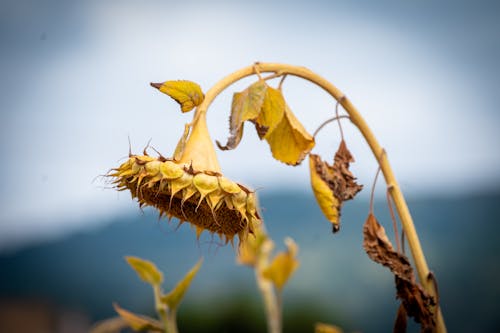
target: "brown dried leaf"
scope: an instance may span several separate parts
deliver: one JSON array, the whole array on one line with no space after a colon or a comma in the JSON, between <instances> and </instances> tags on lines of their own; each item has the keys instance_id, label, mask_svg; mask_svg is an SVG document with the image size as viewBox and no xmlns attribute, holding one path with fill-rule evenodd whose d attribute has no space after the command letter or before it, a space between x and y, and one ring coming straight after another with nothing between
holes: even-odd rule
<instances>
[{"instance_id":1,"label":"brown dried leaf","mask_svg":"<svg viewBox=\"0 0 500 333\"><path fill-rule=\"evenodd\" d=\"M397 297L401 300L407 315L414 318L416 322L421 323L421 332L433 332L435 328L435 323L432 308L435 304L434 298L430 295L416 282L413 270L407 257L404 255L395 251L387 236L383 227L379 224L374 215L370 213L366 221L363 229L364 239L363 245L369 257L374 261L388 267L395 276L396 281Z\"/></svg>"},{"instance_id":2,"label":"brown dried leaf","mask_svg":"<svg viewBox=\"0 0 500 333\"><path fill-rule=\"evenodd\" d=\"M240 141L243 133L243 125L246 120L254 120L258 117L262 107L267 88L268 88L264 80L260 80L251 85L243 91L233 95L232 106L230 118L230 136L225 146L222 146L218 141L217 143L218 147L223 150L228 150L236 148Z\"/></svg>"},{"instance_id":3,"label":"brown dried leaf","mask_svg":"<svg viewBox=\"0 0 500 333\"><path fill-rule=\"evenodd\" d=\"M398 309L395 320L393 332L396 333L406 333L407 329L407 314L403 304L401 304Z\"/></svg>"},{"instance_id":4,"label":"brown dried leaf","mask_svg":"<svg viewBox=\"0 0 500 333\"><path fill-rule=\"evenodd\" d=\"M314 154L310 154L309 157L310 175L311 185L317 202L326 218L335 226L338 226L341 204L341 202L335 197L333 192L329 185L328 179L333 177L332 176L333 171L331 166L321 160L320 156Z\"/></svg>"},{"instance_id":5,"label":"brown dried leaf","mask_svg":"<svg viewBox=\"0 0 500 333\"><path fill-rule=\"evenodd\" d=\"M317 201L323 213L326 217L333 225L333 232L339 231L340 217L340 212L343 202L351 199L364 187L355 182L356 178L352 174L349 169L349 164L354 160L344 141L342 140L335 155L333 165L330 165L326 162L322 161L318 155L310 154L310 170L311 184Z\"/></svg>"},{"instance_id":6,"label":"brown dried leaf","mask_svg":"<svg viewBox=\"0 0 500 333\"><path fill-rule=\"evenodd\" d=\"M272 132L267 135L266 139L270 146L273 157L282 162L291 165L299 165L305 157L311 150L315 144L314 138L307 132L303 126L288 107L286 105L284 115L279 123Z\"/></svg>"},{"instance_id":7,"label":"brown dried leaf","mask_svg":"<svg viewBox=\"0 0 500 333\"><path fill-rule=\"evenodd\" d=\"M336 153L334 158L333 171L334 175L332 183L332 189L335 195L341 201L351 200L363 187L355 182L356 179L349 169L350 162L354 162L354 159L347 147L344 140L342 140Z\"/></svg>"}]
</instances>

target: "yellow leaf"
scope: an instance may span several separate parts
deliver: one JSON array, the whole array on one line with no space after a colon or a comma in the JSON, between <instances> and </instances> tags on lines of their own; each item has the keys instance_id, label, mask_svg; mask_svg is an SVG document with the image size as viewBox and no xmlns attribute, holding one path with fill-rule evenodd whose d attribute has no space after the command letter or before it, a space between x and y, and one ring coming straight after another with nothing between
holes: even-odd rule
<instances>
[{"instance_id":1,"label":"yellow leaf","mask_svg":"<svg viewBox=\"0 0 500 333\"><path fill-rule=\"evenodd\" d=\"M341 333L344 331L337 326L332 325L323 323L316 323L315 326L315 333Z\"/></svg>"},{"instance_id":2,"label":"yellow leaf","mask_svg":"<svg viewBox=\"0 0 500 333\"><path fill-rule=\"evenodd\" d=\"M267 138L271 134L281 121L285 113L286 105L284 98L280 90L268 87L265 95L261 111L259 115L256 120L256 128L260 139Z\"/></svg>"},{"instance_id":3,"label":"yellow leaf","mask_svg":"<svg viewBox=\"0 0 500 333\"><path fill-rule=\"evenodd\" d=\"M142 315L138 315L126 310L122 308L117 304L113 304L115 310L126 322L131 328L137 331L146 331L163 332L163 328L160 322L152 318Z\"/></svg>"},{"instance_id":4,"label":"yellow leaf","mask_svg":"<svg viewBox=\"0 0 500 333\"><path fill-rule=\"evenodd\" d=\"M298 260L296 259L296 255L298 251L298 248L296 244L290 237L285 240L288 249L286 252L282 252L277 254L270 265L263 270L262 274L264 278L270 279L278 290L281 290L284 286L295 270L298 268L299 264Z\"/></svg>"},{"instance_id":5,"label":"yellow leaf","mask_svg":"<svg viewBox=\"0 0 500 333\"><path fill-rule=\"evenodd\" d=\"M163 275L161 271L157 268L155 264L150 261L146 260L137 257L128 256L126 259L128 263L136 272L142 280L153 285L160 285L163 281Z\"/></svg>"},{"instance_id":6,"label":"yellow leaf","mask_svg":"<svg viewBox=\"0 0 500 333\"><path fill-rule=\"evenodd\" d=\"M182 112L187 112L191 110L195 107L202 103L204 95L199 85L193 82L185 80L181 80L177 81L167 81L158 86L158 85L153 84L153 86L157 87L160 91L166 94L172 98L180 104Z\"/></svg>"},{"instance_id":7,"label":"yellow leaf","mask_svg":"<svg viewBox=\"0 0 500 333\"><path fill-rule=\"evenodd\" d=\"M341 204L334 194L327 182L328 175L323 175L332 168L322 161L318 155L310 154L309 157L310 175L311 185L317 202L321 210L325 216L334 226L338 226L339 222L339 212Z\"/></svg>"},{"instance_id":8,"label":"yellow leaf","mask_svg":"<svg viewBox=\"0 0 500 333\"><path fill-rule=\"evenodd\" d=\"M273 157L280 161L290 165L299 165L305 157L314 146L315 144L314 138L307 132L289 108L289 107L285 105L285 112L280 122L270 134L266 138L266 139L270 146Z\"/></svg>"},{"instance_id":9,"label":"yellow leaf","mask_svg":"<svg viewBox=\"0 0 500 333\"><path fill-rule=\"evenodd\" d=\"M193 279L196 275L202 264L202 258L198 262L172 290L167 294L162 296L162 302L166 304L170 309L176 309L180 303L184 295L188 289Z\"/></svg>"},{"instance_id":10,"label":"yellow leaf","mask_svg":"<svg viewBox=\"0 0 500 333\"><path fill-rule=\"evenodd\" d=\"M244 240L241 241L240 246L238 250L237 257L237 263L243 265L251 266L255 266L261 252L261 248L266 241L270 241L264 231L260 228L256 228L253 236L249 236Z\"/></svg>"},{"instance_id":11,"label":"yellow leaf","mask_svg":"<svg viewBox=\"0 0 500 333\"><path fill-rule=\"evenodd\" d=\"M217 143L220 149L227 150L236 148L240 141L243 133L243 123L248 120L254 120L258 117L261 110L266 92L268 88L264 80L259 80L247 88L243 91L233 95L232 105L230 119L230 136L225 146L222 146L218 141Z\"/></svg>"}]
</instances>

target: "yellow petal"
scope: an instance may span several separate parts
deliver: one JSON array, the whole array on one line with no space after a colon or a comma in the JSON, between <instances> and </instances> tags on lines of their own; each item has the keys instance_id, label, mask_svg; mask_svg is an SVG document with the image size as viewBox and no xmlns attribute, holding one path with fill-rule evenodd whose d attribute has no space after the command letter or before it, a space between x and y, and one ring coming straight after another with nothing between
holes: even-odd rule
<instances>
[{"instance_id":1,"label":"yellow petal","mask_svg":"<svg viewBox=\"0 0 500 333\"><path fill-rule=\"evenodd\" d=\"M185 172L184 172L182 176L181 177L170 182L171 196L171 198L175 196L175 194L192 184L193 176Z\"/></svg>"},{"instance_id":2,"label":"yellow petal","mask_svg":"<svg viewBox=\"0 0 500 333\"><path fill-rule=\"evenodd\" d=\"M184 173L184 171L181 166L171 161L165 161L160 165L160 169L162 176L166 179L167 179L171 180L180 178Z\"/></svg>"},{"instance_id":3,"label":"yellow petal","mask_svg":"<svg viewBox=\"0 0 500 333\"><path fill-rule=\"evenodd\" d=\"M181 106L182 112L187 112L191 110L195 107L199 105L203 101L204 97L203 93L199 85L191 81L183 80L177 81L167 81L162 84L159 88L160 91L166 94L178 102Z\"/></svg>"},{"instance_id":4,"label":"yellow petal","mask_svg":"<svg viewBox=\"0 0 500 333\"><path fill-rule=\"evenodd\" d=\"M146 171L148 176L153 177L159 174L160 172L160 167L162 164L162 162L156 160L154 161L149 162L145 165L145 169Z\"/></svg>"},{"instance_id":5,"label":"yellow petal","mask_svg":"<svg viewBox=\"0 0 500 333\"><path fill-rule=\"evenodd\" d=\"M207 195L207 194L216 190L219 186L218 180L216 176L211 176L203 173L199 173L193 177L193 183L203 197Z\"/></svg>"},{"instance_id":6,"label":"yellow petal","mask_svg":"<svg viewBox=\"0 0 500 333\"><path fill-rule=\"evenodd\" d=\"M220 188L226 192L231 194L238 193L243 190L234 182L222 176L218 178Z\"/></svg>"},{"instance_id":7,"label":"yellow petal","mask_svg":"<svg viewBox=\"0 0 500 333\"><path fill-rule=\"evenodd\" d=\"M223 201L223 198L228 195L223 191L221 189L217 189L217 190L210 193L207 195L209 205L213 211L217 210L220 205Z\"/></svg>"},{"instance_id":8,"label":"yellow petal","mask_svg":"<svg viewBox=\"0 0 500 333\"><path fill-rule=\"evenodd\" d=\"M231 195L233 207L241 214L242 218L247 219L246 214L247 194L243 190L238 193Z\"/></svg>"},{"instance_id":9,"label":"yellow petal","mask_svg":"<svg viewBox=\"0 0 500 333\"><path fill-rule=\"evenodd\" d=\"M314 146L315 145L314 138L306 131L302 125L293 114L290 109L286 106L284 115L281 121L271 133L266 138L266 139L270 146L273 157L282 162L291 165L295 165L300 164L305 157Z\"/></svg>"},{"instance_id":10,"label":"yellow petal","mask_svg":"<svg viewBox=\"0 0 500 333\"><path fill-rule=\"evenodd\" d=\"M197 206L198 207L206 196L210 193L218 189L219 188L219 184L216 176L211 176L203 173L199 173L193 177L193 183L194 185L198 190L200 194L200 198L199 202Z\"/></svg>"},{"instance_id":11,"label":"yellow petal","mask_svg":"<svg viewBox=\"0 0 500 333\"><path fill-rule=\"evenodd\" d=\"M181 205L190 198L196 193L198 192L197 188L192 184L188 185L190 186L185 187L182 191L183 191L182 196Z\"/></svg>"},{"instance_id":12,"label":"yellow petal","mask_svg":"<svg viewBox=\"0 0 500 333\"><path fill-rule=\"evenodd\" d=\"M246 207L248 215L249 214L253 217L257 218L257 206L256 197L255 193L251 192L247 194L247 202Z\"/></svg>"}]
</instances>

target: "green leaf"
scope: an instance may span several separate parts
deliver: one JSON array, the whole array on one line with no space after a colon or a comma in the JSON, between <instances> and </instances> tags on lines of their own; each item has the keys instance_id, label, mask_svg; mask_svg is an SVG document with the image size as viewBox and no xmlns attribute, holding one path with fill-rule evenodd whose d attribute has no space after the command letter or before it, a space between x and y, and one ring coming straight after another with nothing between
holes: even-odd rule
<instances>
[{"instance_id":1,"label":"green leaf","mask_svg":"<svg viewBox=\"0 0 500 333\"><path fill-rule=\"evenodd\" d=\"M157 268L155 264L150 261L142 259L137 257L127 256L126 259L128 263L136 272L141 279L146 282L153 285L160 285L163 281L163 275L161 271Z\"/></svg>"},{"instance_id":2,"label":"green leaf","mask_svg":"<svg viewBox=\"0 0 500 333\"><path fill-rule=\"evenodd\" d=\"M281 121L285 113L286 105L284 98L280 90L268 87L265 95L261 111L259 115L255 121L256 128L260 139L267 138L271 134Z\"/></svg>"},{"instance_id":3,"label":"green leaf","mask_svg":"<svg viewBox=\"0 0 500 333\"><path fill-rule=\"evenodd\" d=\"M113 304L115 310L126 322L131 328L137 331L146 331L163 332L163 328L161 323L154 319L146 316L142 315L135 314L129 311L122 308L117 304Z\"/></svg>"},{"instance_id":4,"label":"green leaf","mask_svg":"<svg viewBox=\"0 0 500 333\"><path fill-rule=\"evenodd\" d=\"M176 309L180 303L184 295L188 289L193 279L196 275L201 266L203 260L201 258L198 262L185 276L168 294L162 296L162 302L166 304L170 309Z\"/></svg>"},{"instance_id":5,"label":"green leaf","mask_svg":"<svg viewBox=\"0 0 500 333\"><path fill-rule=\"evenodd\" d=\"M159 85L153 85L156 87L162 92L166 94L172 98L180 104L182 112L187 112L191 110L195 107L202 103L204 95L199 85L191 81L183 80L177 81L167 81L158 86Z\"/></svg>"},{"instance_id":6,"label":"green leaf","mask_svg":"<svg viewBox=\"0 0 500 333\"><path fill-rule=\"evenodd\" d=\"M240 141L243 133L243 123L248 120L255 120L259 115L261 111L266 91L268 87L265 81L259 80L241 92L233 94L232 105L230 119L230 136L225 146L222 146L218 141L217 143L220 149L224 150L228 150L236 148Z\"/></svg>"}]
</instances>

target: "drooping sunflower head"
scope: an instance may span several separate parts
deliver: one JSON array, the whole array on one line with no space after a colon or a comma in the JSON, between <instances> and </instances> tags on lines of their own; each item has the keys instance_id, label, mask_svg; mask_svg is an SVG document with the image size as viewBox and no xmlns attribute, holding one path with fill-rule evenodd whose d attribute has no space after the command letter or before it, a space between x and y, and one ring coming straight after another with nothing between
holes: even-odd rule
<instances>
[{"instance_id":1,"label":"drooping sunflower head","mask_svg":"<svg viewBox=\"0 0 500 333\"><path fill-rule=\"evenodd\" d=\"M109 175L118 190L129 190L133 198L136 198L141 206L151 206L157 208L161 216L174 217L179 219L181 223L188 222L195 226L198 238L204 230L217 234L226 242L232 241L237 234L241 240L246 237L260 221L255 193L244 186L228 179L221 173L213 145L208 132L204 115L197 116L192 124L186 125L186 129L172 158L156 157L145 155L131 155L128 160L112 171Z\"/></svg>"}]
</instances>

